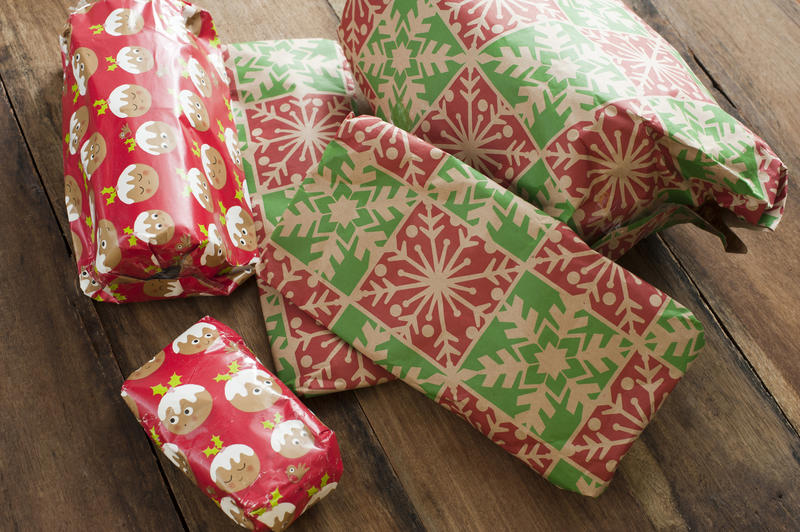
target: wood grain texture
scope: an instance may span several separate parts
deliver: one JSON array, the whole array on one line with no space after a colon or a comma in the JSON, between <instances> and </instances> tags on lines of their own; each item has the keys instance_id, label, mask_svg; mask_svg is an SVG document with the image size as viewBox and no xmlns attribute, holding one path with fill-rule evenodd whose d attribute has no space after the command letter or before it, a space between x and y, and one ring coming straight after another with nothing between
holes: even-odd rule
<instances>
[{"instance_id":1,"label":"wood grain texture","mask_svg":"<svg viewBox=\"0 0 800 532\"><path fill-rule=\"evenodd\" d=\"M0 355L0 472L0 528L23 530L77 529L119 529L128 528L178 530L182 528L152 452L141 429L130 418L118 396L122 377L108 344L94 346L84 328L100 326L96 319L86 322L81 315L92 302L75 292L72 260L35 171L0 82L0 134L4 147L4 164L0 165L0 226L4 235L0 258L0 304L4 334Z\"/></svg>"},{"instance_id":2,"label":"wood grain texture","mask_svg":"<svg viewBox=\"0 0 800 532\"><path fill-rule=\"evenodd\" d=\"M790 177L786 215L775 233L740 230L736 232L750 249L747 255L726 255L711 237L691 227L676 227L665 232L664 239L685 267L705 298L796 429L800 429L800 352L793 332L800 330L800 312L792 302L800 300L800 284L796 279L800 248L800 203L792 176L800 175L800 44L800 4L792 0L766 0L757 2L734 0L722 3L711 0L651 0L657 9L669 19L686 47L690 49L735 106L742 120L767 141L789 167Z\"/></svg>"},{"instance_id":3,"label":"wood grain texture","mask_svg":"<svg viewBox=\"0 0 800 532\"><path fill-rule=\"evenodd\" d=\"M747 256L725 256L715 238L690 228L675 228L638 246L622 263L691 308L706 325L708 346L621 465L611 488L596 501L558 490L457 418L401 383L308 400L308 405L337 432L345 464L343 482L331 498L302 517L291 530L466 530L764 528L799 529L800 440L782 413L800 428L800 365L790 331L799 330L800 316L793 303L800 289L792 277L800 256L800 241L791 184L789 214L776 234L739 232L751 251ZM56 36L63 25L70 0L9 1L0 12L0 74L22 130L21 135L4 100L0 105L0 138L12 163L0 169L0 232L5 235L0 255L1 322L10 331L0 354L0 496L0 522L22 529L77 528L164 530L240 530L153 448L116 395L122 379L198 318L209 313L237 330L268 367L272 368L255 285L252 280L228 298L203 298L127 305L95 304L78 292L68 245L60 148L60 64ZM792 169L800 168L799 137L800 7L791 0L629 0L635 9L680 49L700 77L711 82L694 58L712 77L723 106L737 113L783 156ZM343 0L206 0L200 4L212 12L223 42L300 37L334 37ZM19 282L19 271L35 272L33 282ZM67 408L63 399L92 407Z\"/></svg>"},{"instance_id":4,"label":"wood grain texture","mask_svg":"<svg viewBox=\"0 0 800 532\"><path fill-rule=\"evenodd\" d=\"M39 202L48 199L60 222L62 236L69 233L64 206L60 144L61 138L60 113L61 71L56 38L66 19L67 6L73 2L48 0L34 6L19 0L0 11L0 45L10 53L0 55L0 76L9 82L9 92L46 191L40 190ZM272 368L255 282L251 281L227 298L197 298L126 305L96 304L78 293L74 262L71 258L61 266L62 280L58 283L86 308L83 314L94 315L95 326L84 332L84 343L104 345L108 354L112 349L123 375L129 374L201 316L211 315L234 328L268 367ZM347 501L340 504L318 505L293 530L350 529L360 524L379 529L388 519L404 530L419 528L419 521L358 404L352 397L329 406L323 421L330 424L338 434L349 472L370 480L345 484L330 497ZM327 3L310 0L271 2L275 10L250 2L250 16L243 17L242 5L220 2L204 4L212 11L223 40L230 42L284 37L289 35L322 36L334 33L337 22ZM238 530L236 526L170 463L159 453L158 460L189 530ZM152 487L149 482L136 483L137 488L128 490L129 508L148 514L155 521L158 505L149 507L144 503L154 497L164 498L163 504L170 504L169 492L158 493L158 482ZM147 448L147 439L134 419L122 406L119 421L139 439L138 444ZM4 225L3 229L21 239L26 235L13 225ZM65 385L79 388L87 385L85 380L77 379ZM7 141L24 150L26 141L19 138ZM294 16L299 8L309 15L308 20ZM50 236L58 239L59 227L50 227ZM111 400L115 408L121 405L116 393ZM117 390L123 379L118 378L110 386ZM60 246L66 250L66 239L62 238ZM57 446L58 440L47 440L50 445ZM105 517L113 524L117 516ZM143 489L148 497L138 497ZM141 529L156 529L143 525Z\"/></svg>"}]
</instances>

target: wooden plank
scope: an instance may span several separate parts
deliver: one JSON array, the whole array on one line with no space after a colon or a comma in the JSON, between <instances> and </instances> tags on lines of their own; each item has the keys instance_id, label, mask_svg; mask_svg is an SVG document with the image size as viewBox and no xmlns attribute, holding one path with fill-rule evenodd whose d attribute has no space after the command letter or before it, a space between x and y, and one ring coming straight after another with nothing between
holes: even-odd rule
<instances>
[{"instance_id":1,"label":"wooden plank","mask_svg":"<svg viewBox=\"0 0 800 532\"><path fill-rule=\"evenodd\" d=\"M443 529L494 527L500 529L553 529L595 526L606 529L620 529L633 523L663 529L773 525L784 529L797 520L792 510L800 503L794 489L800 471L793 455L799 447L796 434L784 425L784 418L726 334L669 251L658 238L650 238L626 259L623 264L692 308L707 326L708 348L647 431L622 463L617 480L597 502L555 490L455 417L398 383L356 393L426 525ZM632 2L640 14L675 43L676 33L647 0ZM341 13L342 0L328 0L337 13ZM694 63L701 78L705 73ZM757 500L748 499L751 491Z\"/></svg>"},{"instance_id":2,"label":"wooden plank","mask_svg":"<svg viewBox=\"0 0 800 532\"><path fill-rule=\"evenodd\" d=\"M625 262L694 309L709 328L709 347L622 465L619 478L597 502L556 490L453 416L399 383L356 394L369 419L364 418L350 393L308 402L339 433L347 470L341 489L328 503L317 506L298 523L297 529L387 528L393 522L396 529L419 528L420 520L430 529L508 527L526 529L561 526L615 528L635 523L643 527L752 526L765 523L788 528L796 517L788 511L797 507L797 464L791 453L798 450L797 438L783 424L734 346L728 341L666 249L652 238ZM0 41L9 53L0 57L0 74L9 82L9 91L60 219L64 223L59 146L60 134L58 58L54 38L64 18L58 14L66 3L46 1L34 5L17 0L0 13ZM257 353L266 353L266 342L255 297L252 283L230 297L124 306L97 305L123 371L131 371L191 322L207 312L238 329ZM335 20L323 2L271 2L270 9L242 4L209 3L224 41L309 36L334 37ZM191 529L222 528L230 524L195 488L166 465L167 476ZM371 422L392 463L388 465L367 423ZM92 328L87 344L103 345L104 335ZM65 268L59 286L72 282L72 268ZM28 516L15 506L7 513L19 518ZM392 471L392 465L400 475L402 487ZM80 317L87 305L76 305ZM41 313L41 306L28 311Z\"/></svg>"},{"instance_id":3,"label":"wooden plank","mask_svg":"<svg viewBox=\"0 0 800 532\"><path fill-rule=\"evenodd\" d=\"M800 262L800 218L796 214L800 208L796 185L791 180L786 216L775 233L736 231L750 250L747 255L727 255L714 238L691 227L675 227L664 233L664 240L673 250L721 321L796 429L800 429L800 366L797 362L798 348L791 331L800 330L800 313L791 302L800 300L800 285L795 278ZM800 121L800 24L800 4L792 0L765 0L757 2L734 0L722 3L711 0L651 0L657 9L668 18L683 41L734 104L743 121L761 135L786 162L792 175L800 170L800 131L797 126Z\"/></svg>"},{"instance_id":4,"label":"wooden plank","mask_svg":"<svg viewBox=\"0 0 800 532\"><path fill-rule=\"evenodd\" d=\"M60 143L60 105L61 75L56 36L62 27L70 0L47 0L33 4L16 0L0 12L0 41L5 52L0 57L0 74L9 84L8 90L46 188L53 209L57 212L63 233L69 235L64 209ZM357 526L383 528L390 521L400 530L417 529L420 525L415 512L376 440L359 405L350 394L332 402L322 399L310 402L320 406L321 418L337 432L350 478L331 497L330 502L316 506L292 529L345 529ZM104 325L91 331L91 342L110 345L123 372L126 376L200 317L209 314L235 328L268 367L272 368L255 283L251 281L228 298L199 298L118 306L107 304L94 305ZM203 3L214 15L223 40L227 42L296 36L321 36L333 34L337 21L326 4L309 0L272 2L269 10L254 1L246 3L207 2ZM164 474L190 530L238 530L236 526L158 452ZM73 263L63 265L61 285L89 309L83 313L94 315L91 302L82 295L77 295ZM128 499L135 499L141 491L147 500L158 496L158 485L143 481L127 493ZM132 415L123 413L122 417L127 426L137 427ZM140 511L154 517L158 514L143 504ZM101 486L112 483L112 477L105 476L97 483ZM146 444L146 437L133 431L142 444Z\"/></svg>"},{"instance_id":5,"label":"wooden plank","mask_svg":"<svg viewBox=\"0 0 800 532\"><path fill-rule=\"evenodd\" d=\"M4 235L0 258L0 304L4 334L0 357L0 478L0 512L4 526L19 530L96 529L182 530L182 526L144 434L118 397L122 376L107 344L99 346L86 329L98 327L97 319L86 321L84 310L92 304L74 291L72 260L35 171L0 82L0 141L4 147L4 164L0 165L0 226Z\"/></svg>"}]
</instances>

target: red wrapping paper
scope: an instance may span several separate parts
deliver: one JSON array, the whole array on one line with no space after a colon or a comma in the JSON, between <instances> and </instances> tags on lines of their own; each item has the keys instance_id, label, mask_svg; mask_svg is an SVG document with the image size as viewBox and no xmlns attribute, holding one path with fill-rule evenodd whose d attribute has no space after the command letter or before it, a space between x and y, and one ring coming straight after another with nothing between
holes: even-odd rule
<instances>
[{"instance_id":1,"label":"red wrapping paper","mask_svg":"<svg viewBox=\"0 0 800 532\"><path fill-rule=\"evenodd\" d=\"M219 44L210 14L187 3L174 0L135 1L131 0L107 0L87 5L74 11L61 38L64 78L63 109L65 197L81 287L88 296L104 301L121 302L180 297L197 294L220 295L229 293L251 274L257 258L254 224L243 187L243 175Z\"/></svg>"},{"instance_id":2,"label":"red wrapping paper","mask_svg":"<svg viewBox=\"0 0 800 532\"><path fill-rule=\"evenodd\" d=\"M188 329L143 366L131 374L122 387L122 397L144 429L171 462L177 466L236 523L251 530L283 530L308 508L335 489L342 474L342 463L335 434L315 417L282 382L264 368L234 331L210 317L205 317Z\"/></svg>"},{"instance_id":3,"label":"red wrapping paper","mask_svg":"<svg viewBox=\"0 0 800 532\"><path fill-rule=\"evenodd\" d=\"M617 259L644 237L674 224L690 222L721 237L728 251L742 252L745 248L727 225L775 229L783 215L787 191L787 169L764 141L720 107L674 48L619 0L531 0L521 1L451 0L348 0L343 9L339 37L355 78L376 115L455 156L568 225L592 247L612 259Z\"/></svg>"}]
</instances>

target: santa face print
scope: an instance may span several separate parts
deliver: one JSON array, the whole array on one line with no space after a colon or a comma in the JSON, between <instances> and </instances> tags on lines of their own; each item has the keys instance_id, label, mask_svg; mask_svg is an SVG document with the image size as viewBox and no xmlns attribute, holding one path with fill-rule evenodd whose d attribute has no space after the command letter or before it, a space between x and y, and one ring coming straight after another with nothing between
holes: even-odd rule
<instances>
[{"instance_id":1,"label":"santa face print","mask_svg":"<svg viewBox=\"0 0 800 532\"><path fill-rule=\"evenodd\" d=\"M156 245L163 245L170 241L174 235L175 227L172 217L164 211L158 210L148 210L140 213L135 220L134 225L134 235L141 240Z\"/></svg>"},{"instance_id":2,"label":"santa face print","mask_svg":"<svg viewBox=\"0 0 800 532\"><path fill-rule=\"evenodd\" d=\"M80 95L85 95L87 91L87 86L89 78L96 72L98 65L98 59L96 53L91 49L83 47L79 47L74 52L71 62L74 77L77 85L78 91Z\"/></svg>"},{"instance_id":3,"label":"santa face print","mask_svg":"<svg viewBox=\"0 0 800 532\"><path fill-rule=\"evenodd\" d=\"M65 175L65 200L67 213L69 222L79 220L82 207L82 193L76 180L70 175Z\"/></svg>"},{"instance_id":4,"label":"santa face print","mask_svg":"<svg viewBox=\"0 0 800 532\"><path fill-rule=\"evenodd\" d=\"M110 35L115 36L130 35L138 33L143 29L144 21L140 15L130 9L119 8L112 11L106 19L104 25L105 31Z\"/></svg>"},{"instance_id":5,"label":"santa face print","mask_svg":"<svg viewBox=\"0 0 800 532\"><path fill-rule=\"evenodd\" d=\"M97 270L101 273L108 273L119 264L121 257L121 252L118 242L118 235L115 226L109 220L103 219L98 222L97 229L97 254L95 264Z\"/></svg>"},{"instance_id":6,"label":"santa face print","mask_svg":"<svg viewBox=\"0 0 800 532\"><path fill-rule=\"evenodd\" d=\"M123 70L132 74L140 74L148 71L154 67L154 59L152 53L148 50L140 46L127 46L120 49L116 57L116 64Z\"/></svg>"},{"instance_id":7,"label":"santa face print","mask_svg":"<svg viewBox=\"0 0 800 532\"><path fill-rule=\"evenodd\" d=\"M286 502L278 504L267 511L258 516L258 521L266 525L273 532L283 532L292 522L294 518L296 508L294 504Z\"/></svg>"},{"instance_id":8,"label":"santa face print","mask_svg":"<svg viewBox=\"0 0 800 532\"><path fill-rule=\"evenodd\" d=\"M76 154L81 141L86 133L88 128L89 115L87 106L82 106L74 111L70 119L69 144L69 150L72 155Z\"/></svg>"},{"instance_id":9,"label":"santa face print","mask_svg":"<svg viewBox=\"0 0 800 532\"><path fill-rule=\"evenodd\" d=\"M237 506L233 498L229 497L225 497L220 500L220 507L229 518L231 519L237 524L249 530L254 530L254 525L252 521L247 518L245 512Z\"/></svg>"},{"instance_id":10,"label":"santa face print","mask_svg":"<svg viewBox=\"0 0 800 532\"><path fill-rule=\"evenodd\" d=\"M203 251L200 261L201 265L209 267L216 267L225 262L226 258L221 236L215 224L209 224L208 231L208 241Z\"/></svg>"},{"instance_id":11,"label":"santa face print","mask_svg":"<svg viewBox=\"0 0 800 532\"><path fill-rule=\"evenodd\" d=\"M114 115L121 118L136 117L141 116L151 109L152 99L150 92L143 86L132 84L124 84L115 88L109 96L108 103L108 107Z\"/></svg>"},{"instance_id":12,"label":"santa face print","mask_svg":"<svg viewBox=\"0 0 800 532\"><path fill-rule=\"evenodd\" d=\"M202 96L207 98L211 96L212 92L210 80L206 72L200 64L195 58L190 58L188 62L188 69L190 78L198 91Z\"/></svg>"},{"instance_id":13,"label":"santa face print","mask_svg":"<svg viewBox=\"0 0 800 532\"><path fill-rule=\"evenodd\" d=\"M163 122L157 121L148 121L143 124L137 129L135 137L136 145L150 155L158 155L170 152L177 146L177 135L174 128Z\"/></svg>"},{"instance_id":14,"label":"santa face print","mask_svg":"<svg viewBox=\"0 0 800 532\"><path fill-rule=\"evenodd\" d=\"M161 279L152 279L143 282L143 292L147 295L154 298L161 298L176 297L180 296L183 292L182 286L179 280Z\"/></svg>"},{"instance_id":15,"label":"santa face print","mask_svg":"<svg viewBox=\"0 0 800 532\"><path fill-rule=\"evenodd\" d=\"M73 250L76 260L78 260L82 257L83 253L83 247L79 236L73 231L71 231L71 236L73 244Z\"/></svg>"},{"instance_id":16,"label":"santa face print","mask_svg":"<svg viewBox=\"0 0 800 532\"><path fill-rule=\"evenodd\" d=\"M210 126L209 116L205 105L199 96L187 90L180 91L179 99L183 113L193 127L199 131L207 131Z\"/></svg>"},{"instance_id":17,"label":"santa face print","mask_svg":"<svg viewBox=\"0 0 800 532\"><path fill-rule=\"evenodd\" d=\"M83 145L81 149L81 162L88 177L90 178L104 160L107 152L106 144L104 138L98 132L94 132Z\"/></svg>"},{"instance_id":18,"label":"santa face print","mask_svg":"<svg viewBox=\"0 0 800 532\"><path fill-rule=\"evenodd\" d=\"M238 140L234 131L229 128L225 128L224 134L226 145L229 154L235 165L241 168L241 152L239 148Z\"/></svg>"},{"instance_id":19,"label":"santa face print","mask_svg":"<svg viewBox=\"0 0 800 532\"><path fill-rule=\"evenodd\" d=\"M315 441L311 432L300 420L290 420L277 425L274 430L271 437L271 445L274 451L287 458L299 458L315 448Z\"/></svg>"},{"instance_id":20,"label":"santa face print","mask_svg":"<svg viewBox=\"0 0 800 532\"><path fill-rule=\"evenodd\" d=\"M229 236L234 246L247 251L254 251L256 248L256 236L255 227L252 218L242 207L236 206L229 208L226 215L227 225Z\"/></svg>"},{"instance_id":21,"label":"santa face print","mask_svg":"<svg viewBox=\"0 0 800 532\"><path fill-rule=\"evenodd\" d=\"M251 211L253 210L252 202L247 179L242 180L242 193L246 204Z\"/></svg>"},{"instance_id":22,"label":"santa face print","mask_svg":"<svg viewBox=\"0 0 800 532\"><path fill-rule=\"evenodd\" d=\"M148 377L161 367L165 359L165 352L162 350L154 357L129 375L128 380L139 380Z\"/></svg>"},{"instance_id":23,"label":"santa face print","mask_svg":"<svg viewBox=\"0 0 800 532\"><path fill-rule=\"evenodd\" d=\"M217 53L210 53L208 56L209 61L215 69L220 78L225 84L229 84L229 79L225 70L224 61L221 54Z\"/></svg>"},{"instance_id":24,"label":"santa face print","mask_svg":"<svg viewBox=\"0 0 800 532\"><path fill-rule=\"evenodd\" d=\"M211 394L200 385L188 384L169 389L159 403L158 412L159 418L167 429L172 433L182 435L189 433L199 427L210 415L213 404Z\"/></svg>"},{"instance_id":25,"label":"santa face print","mask_svg":"<svg viewBox=\"0 0 800 532\"><path fill-rule=\"evenodd\" d=\"M199 169L193 168L187 174L189 181L190 189L194 197L203 208L209 212L213 212L213 202L210 194L208 181Z\"/></svg>"},{"instance_id":26,"label":"santa face print","mask_svg":"<svg viewBox=\"0 0 800 532\"><path fill-rule=\"evenodd\" d=\"M85 295L91 297L95 295L101 288L100 284L92 277L87 269L83 269L79 276L79 280L80 286Z\"/></svg>"},{"instance_id":27,"label":"santa face print","mask_svg":"<svg viewBox=\"0 0 800 532\"><path fill-rule=\"evenodd\" d=\"M200 353L208 349L219 337L219 332L213 325L205 323L197 323L188 329L177 338L173 343L173 350L176 354L189 355Z\"/></svg>"},{"instance_id":28,"label":"santa face print","mask_svg":"<svg viewBox=\"0 0 800 532\"><path fill-rule=\"evenodd\" d=\"M196 485L196 478L187 458L177 445L170 443L165 443L161 448L167 458Z\"/></svg>"},{"instance_id":29,"label":"santa face print","mask_svg":"<svg viewBox=\"0 0 800 532\"><path fill-rule=\"evenodd\" d=\"M208 180L214 188L221 189L225 184L227 175L225 162L223 160L219 151L210 145L204 144L201 148L201 157L204 171Z\"/></svg>"},{"instance_id":30,"label":"santa face print","mask_svg":"<svg viewBox=\"0 0 800 532\"><path fill-rule=\"evenodd\" d=\"M148 165L139 163L130 165L125 168L121 174L117 182L116 189L118 196L123 203L131 204L147 200L153 196L158 189L159 183L159 178L155 169Z\"/></svg>"},{"instance_id":31,"label":"santa face print","mask_svg":"<svg viewBox=\"0 0 800 532\"><path fill-rule=\"evenodd\" d=\"M236 444L224 448L221 452L217 454L211 465L211 478L220 489L229 493L235 493L252 485L257 479L260 473L260 460L252 449L248 445Z\"/></svg>"},{"instance_id":32,"label":"santa face print","mask_svg":"<svg viewBox=\"0 0 800 532\"><path fill-rule=\"evenodd\" d=\"M336 488L338 484L337 482L329 482L321 489L312 495L306 505L304 511L312 506L318 502Z\"/></svg>"},{"instance_id":33,"label":"santa face print","mask_svg":"<svg viewBox=\"0 0 800 532\"><path fill-rule=\"evenodd\" d=\"M265 372L257 369L244 369L235 374L225 385L225 397L236 409L247 412L257 412L271 407L281 396L281 389L275 379Z\"/></svg>"}]
</instances>

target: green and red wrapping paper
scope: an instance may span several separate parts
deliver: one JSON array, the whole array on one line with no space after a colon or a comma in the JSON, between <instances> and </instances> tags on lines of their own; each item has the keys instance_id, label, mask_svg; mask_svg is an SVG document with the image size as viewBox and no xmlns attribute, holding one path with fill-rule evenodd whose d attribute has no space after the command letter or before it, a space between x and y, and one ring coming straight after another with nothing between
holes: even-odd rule
<instances>
[{"instance_id":1,"label":"green and red wrapping paper","mask_svg":"<svg viewBox=\"0 0 800 532\"><path fill-rule=\"evenodd\" d=\"M317 165L327 144L334 138L341 124L354 107L355 85L340 48L334 41L323 39L294 39L233 44L225 47L226 66L232 81L232 105L242 147L244 171L252 197L260 250L264 250L267 238L299 188L308 171ZM279 292L264 282L263 268L257 267L262 306L272 354L279 377L298 394L318 394L373 385L394 378L284 298Z\"/></svg>"},{"instance_id":2,"label":"green and red wrapping paper","mask_svg":"<svg viewBox=\"0 0 800 532\"><path fill-rule=\"evenodd\" d=\"M734 236L719 219L722 210L738 223L774 229L782 216L786 197L786 168L764 141L718 106L675 49L619 0L542 0L495 2L480 0L347 0L339 32L340 41L364 95L379 116L454 155L567 224L592 247L615 259L647 235L676 223L691 222L724 238Z\"/></svg>"},{"instance_id":3,"label":"green and red wrapping paper","mask_svg":"<svg viewBox=\"0 0 800 532\"><path fill-rule=\"evenodd\" d=\"M593 250L569 228L443 151L375 117L349 118L294 197L272 234L265 254L266 281L302 310L388 371L468 421L483 434L560 487L594 496L604 491L621 459L704 345L702 326L686 308Z\"/></svg>"},{"instance_id":4,"label":"green and red wrapping paper","mask_svg":"<svg viewBox=\"0 0 800 532\"><path fill-rule=\"evenodd\" d=\"M251 530L282 531L307 509L335 489L342 474L342 463L335 434L318 420L285 386L261 365L237 334L216 320L206 316L188 329L148 362L129 376L122 388L122 397L144 429L169 460L178 467L236 523Z\"/></svg>"},{"instance_id":5,"label":"green and red wrapping paper","mask_svg":"<svg viewBox=\"0 0 800 532\"><path fill-rule=\"evenodd\" d=\"M208 13L178 0L103 0L73 10L61 39L64 76L63 110L65 197L81 288L89 297L115 303L188 296L228 294L252 273L257 257L255 230L244 184L234 123L230 112L229 91L213 20Z\"/></svg>"}]
</instances>

